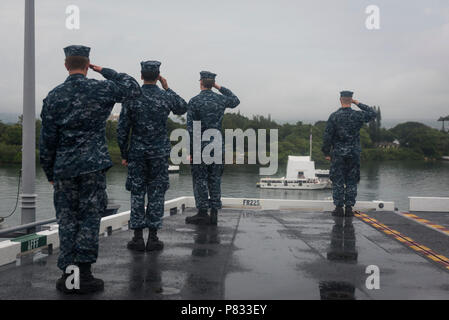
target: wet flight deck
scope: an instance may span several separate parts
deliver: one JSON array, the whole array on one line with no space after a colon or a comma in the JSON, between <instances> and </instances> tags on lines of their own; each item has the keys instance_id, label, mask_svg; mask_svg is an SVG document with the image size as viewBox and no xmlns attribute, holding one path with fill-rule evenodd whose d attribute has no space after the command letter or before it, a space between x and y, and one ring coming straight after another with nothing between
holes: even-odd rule
<instances>
[{"instance_id":1,"label":"wet flight deck","mask_svg":"<svg viewBox=\"0 0 449 320\"><path fill-rule=\"evenodd\" d=\"M55 281L62 273L56 268L57 250L49 256L40 254L18 266L11 264L0 268L0 299L230 299L449 299L449 238L443 229L449 226L449 216L435 213L432 224L441 228L431 228L417 218L407 217L394 212L371 212L351 218L335 218L328 212L278 210L222 209L218 227L185 225L185 216L194 214L193 208L165 218L160 237L165 243L165 249L159 253L135 253L126 249L126 243L132 235L132 231L115 230L109 237L100 237L100 252L98 261L93 267L94 274L105 280L105 291L89 296L65 295L55 291ZM380 273L378 289L367 286L367 279L377 267Z\"/></svg>"}]
</instances>

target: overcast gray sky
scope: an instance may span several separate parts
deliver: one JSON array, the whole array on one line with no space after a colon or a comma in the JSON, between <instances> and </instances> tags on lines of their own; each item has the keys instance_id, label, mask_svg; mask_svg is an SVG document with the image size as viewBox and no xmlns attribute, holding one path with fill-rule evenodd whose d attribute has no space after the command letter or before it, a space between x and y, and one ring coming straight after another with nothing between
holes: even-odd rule
<instances>
[{"instance_id":1,"label":"overcast gray sky","mask_svg":"<svg viewBox=\"0 0 449 320\"><path fill-rule=\"evenodd\" d=\"M390 0L266 1L224 0L196 1L145 0L123 1L37 0L36 5L36 51L37 113L41 110L42 100L50 90L65 79L63 47L72 44L83 44L91 47L91 61L140 78L140 61L153 59L162 61L161 72L167 78L170 86L187 100L199 92L199 70L209 70L218 73L217 82L232 89L241 99L240 111L245 115L260 114L287 121L318 119L327 119L329 113L338 108L338 94L341 89L355 90L356 98L367 104L381 106L384 119L430 119L449 114L449 0ZM22 112L23 24L24 1L2 0L0 4L0 40L2 44L0 64L0 112ZM377 5L380 9L381 30L368 30L365 26L366 15L365 10L368 5ZM66 30L66 7L72 4L80 8L80 30ZM88 76L102 78L90 72Z\"/></svg>"}]
</instances>

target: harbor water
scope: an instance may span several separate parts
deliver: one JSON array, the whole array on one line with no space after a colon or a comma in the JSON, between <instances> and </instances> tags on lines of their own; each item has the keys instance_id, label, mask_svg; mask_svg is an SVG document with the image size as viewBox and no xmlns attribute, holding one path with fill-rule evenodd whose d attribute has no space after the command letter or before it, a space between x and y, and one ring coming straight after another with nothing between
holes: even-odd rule
<instances>
[{"instance_id":1,"label":"harbor water","mask_svg":"<svg viewBox=\"0 0 449 320\"><path fill-rule=\"evenodd\" d=\"M375 200L394 201L400 210L408 210L408 196L449 197L449 162L396 162L387 162L363 163L361 170L361 180L359 185L358 200ZM255 184L260 180L258 166L243 165L239 166L226 167L222 181L222 197L231 197L286 199L299 199L316 200L331 199L331 190L278 190L258 189ZM0 217L6 216L14 206L17 194L17 185L20 166L5 165L0 167ZM125 188L127 169L117 165L108 171L107 179L109 199L121 205L120 211L129 210L129 203L130 193ZM38 166L36 175L37 211L37 220L49 219L55 216L53 201L53 187L48 183L42 170ZM192 182L189 167L184 167L179 174L170 174L170 188L166 195L166 201L182 196L192 196ZM15 213L3 223L3 227L20 224L20 203ZM285 175L285 167L280 167L278 177Z\"/></svg>"}]
</instances>

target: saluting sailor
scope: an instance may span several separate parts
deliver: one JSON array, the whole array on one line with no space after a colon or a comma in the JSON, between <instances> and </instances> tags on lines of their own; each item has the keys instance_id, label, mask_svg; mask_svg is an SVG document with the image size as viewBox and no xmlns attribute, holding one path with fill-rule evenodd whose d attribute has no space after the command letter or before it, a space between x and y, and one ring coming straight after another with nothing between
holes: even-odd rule
<instances>
[{"instance_id":1,"label":"saluting sailor","mask_svg":"<svg viewBox=\"0 0 449 320\"><path fill-rule=\"evenodd\" d=\"M121 151L122 163L128 166L128 177L126 185L127 190L131 191L131 211L130 228L134 230L134 236L127 245L130 250L141 251L163 250L163 242L158 239L157 232L162 227L165 193L169 187L168 164L168 159L171 149L167 131L167 120L170 113L181 115L187 111L187 103L169 87L166 79L160 75L160 61L146 61L141 63L141 79L143 80L142 95L136 99L127 101L123 104L117 129L119 146ZM143 231L146 227L149 231L146 245L143 238ZM145 210L145 195L148 199L148 204ZM157 86L159 80L163 90Z\"/></svg>"},{"instance_id":2,"label":"saluting sailor","mask_svg":"<svg viewBox=\"0 0 449 320\"><path fill-rule=\"evenodd\" d=\"M200 74L200 86L201 92L190 100L187 118L187 128L191 137L191 145L193 141L193 121L200 121L201 127L201 136L207 129L213 129L217 130L221 133L223 116L226 108L234 108L238 106L240 102L238 98L228 89L215 83L216 74L203 70ZM186 223L197 224L206 224L217 225L217 220L218 210L222 207L221 198L221 178L224 166L223 161L219 163L206 164L203 160L198 164L193 163L191 166L194 194L198 213L191 217L186 217ZM201 152L210 141L202 141L201 146ZM212 88L217 89L221 94L213 92ZM208 209L210 209L210 217L208 214ZM193 156L191 151L191 160Z\"/></svg>"},{"instance_id":3,"label":"saluting sailor","mask_svg":"<svg viewBox=\"0 0 449 320\"><path fill-rule=\"evenodd\" d=\"M340 99L341 108L331 114L327 122L323 140L322 150L327 160L331 160L330 177L332 182L333 194L333 201L336 207L332 214L335 216L353 216L352 207L356 204L357 188L357 184L360 179L360 155L361 151L360 138L360 130L364 124L373 120L376 116L374 109L353 99L353 92L349 91L342 91ZM351 108L351 103L359 107L362 111L356 111ZM343 212L343 206L345 206L345 210Z\"/></svg>"},{"instance_id":4,"label":"saluting sailor","mask_svg":"<svg viewBox=\"0 0 449 320\"><path fill-rule=\"evenodd\" d=\"M59 230L60 247L58 266L64 273L56 285L57 289L66 293L71 292L84 293L102 290L104 285L101 279L94 278L91 272L91 264L95 263L98 255L98 236L101 218L107 206L106 183L106 172L112 165L106 142L105 133L106 122L115 103L141 96L141 89L135 79L124 73L118 73L111 69L91 65L89 58L90 48L78 45L65 47L65 66L69 73L66 81L50 91L44 101L41 115L42 121L40 140L40 162L49 182L54 185L54 202ZM68 276L65 272L69 265L78 265L80 272L80 288L71 290L66 287L65 283ZM102 81L86 78L89 66L93 70L103 75L108 80Z\"/></svg>"}]
</instances>

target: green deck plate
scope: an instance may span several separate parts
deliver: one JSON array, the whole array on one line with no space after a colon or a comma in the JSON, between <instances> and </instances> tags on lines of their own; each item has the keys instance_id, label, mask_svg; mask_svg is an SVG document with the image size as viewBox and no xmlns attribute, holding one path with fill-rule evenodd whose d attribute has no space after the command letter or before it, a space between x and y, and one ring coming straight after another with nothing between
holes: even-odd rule
<instances>
[{"instance_id":1,"label":"green deck plate","mask_svg":"<svg viewBox=\"0 0 449 320\"><path fill-rule=\"evenodd\" d=\"M20 242L21 244L21 251L22 253L28 251L48 245L47 244L47 236L43 235L31 234L23 236L11 240L11 241L16 242Z\"/></svg>"}]
</instances>

